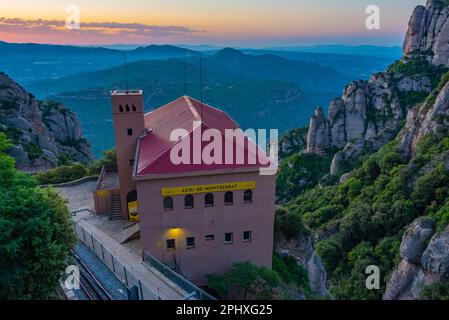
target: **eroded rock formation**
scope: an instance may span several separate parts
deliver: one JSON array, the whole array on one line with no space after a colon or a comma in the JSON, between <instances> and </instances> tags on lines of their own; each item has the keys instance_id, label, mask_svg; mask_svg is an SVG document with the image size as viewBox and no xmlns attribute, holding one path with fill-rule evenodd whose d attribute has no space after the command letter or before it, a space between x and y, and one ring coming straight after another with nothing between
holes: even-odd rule
<instances>
[{"instance_id":1,"label":"eroded rock formation","mask_svg":"<svg viewBox=\"0 0 449 320\"><path fill-rule=\"evenodd\" d=\"M449 226L443 232L433 235L434 231L435 225L432 219L423 217L418 219L409 226L403 237L400 250L402 260L394 272L388 284L383 297L386 300L414 300L422 298L422 292L424 287L438 282L449 280Z\"/></svg>"},{"instance_id":2,"label":"eroded rock formation","mask_svg":"<svg viewBox=\"0 0 449 320\"><path fill-rule=\"evenodd\" d=\"M402 70L375 74L367 81L361 80L353 81L345 88L342 96L330 102L328 117L324 116L322 108L318 108L310 123L307 142L307 152L321 154L327 151L336 149L342 151L333 162L333 168L340 168L342 161L353 160L364 151L373 152L396 137L403 120L407 117L408 134L405 134L401 145L406 154L412 153L417 140L430 131L438 130L436 114L440 115L438 121L442 122L440 109L446 107L448 102L447 88L443 89L431 111L416 108L409 112L414 105L406 97L429 94L435 87L430 74L424 74L417 72L410 74ZM403 55L404 66L412 61L417 64L424 62L436 67L443 65L449 68L449 7L445 2L437 0L429 0L426 6L417 6L412 15L404 44ZM345 173L332 170L332 174L340 174Z\"/></svg>"},{"instance_id":3,"label":"eroded rock formation","mask_svg":"<svg viewBox=\"0 0 449 320\"><path fill-rule=\"evenodd\" d=\"M62 157L81 162L89 162L93 158L89 142L82 137L81 127L76 115L59 103L51 102L41 102L5 74L0 72L0 131L6 133L14 145L7 152L16 159L16 164L19 169L32 172L47 169L56 165Z\"/></svg>"},{"instance_id":4,"label":"eroded rock formation","mask_svg":"<svg viewBox=\"0 0 449 320\"><path fill-rule=\"evenodd\" d=\"M417 53L422 53L426 54L431 62L436 65L441 64L449 67L449 46L448 42L449 36L449 7L445 6L444 1L438 0L428 0L426 6L417 6L414 10L409 23L409 26L403 48L404 55L409 55Z\"/></svg>"}]
</instances>

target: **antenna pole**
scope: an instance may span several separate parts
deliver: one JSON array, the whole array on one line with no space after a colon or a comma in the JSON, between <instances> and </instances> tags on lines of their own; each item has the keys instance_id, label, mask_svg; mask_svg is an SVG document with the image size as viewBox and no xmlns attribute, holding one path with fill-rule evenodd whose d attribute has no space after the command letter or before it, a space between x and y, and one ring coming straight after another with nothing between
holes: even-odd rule
<instances>
[{"instance_id":1,"label":"antenna pole","mask_svg":"<svg viewBox=\"0 0 449 320\"><path fill-rule=\"evenodd\" d=\"M184 95L187 95L187 91L186 76L186 48L184 51Z\"/></svg>"},{"instance_id":2,"label":"antenna pole","mask_svg":"<svg viewBox=\"0 0 449 320\"><path fill-rule=\"evenodd\" d=\"M203 85L202 68L202 56L200 56L200 94L201 110L201 121L203 121Z\"/></svg>"},{"instance_id":3,"label":"antenna pole","mask_svg":"<svg viewBox=\"0 0 449 320\"><path fill-rule=\"evenodd\" d=\"M125 75L125 88L127 94L128 92L128 77L127 64L127 60L126 51L124 51L124 59Z\"/></svg>"}]
</instances>

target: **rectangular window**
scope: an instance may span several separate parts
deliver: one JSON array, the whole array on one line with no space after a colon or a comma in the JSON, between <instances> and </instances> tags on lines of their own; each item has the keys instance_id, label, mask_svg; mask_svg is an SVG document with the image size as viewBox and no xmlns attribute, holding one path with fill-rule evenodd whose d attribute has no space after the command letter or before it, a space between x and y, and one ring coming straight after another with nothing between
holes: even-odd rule
<instances>
[{"instance_id":1,"label":"rectangular window","mask_svg":"<svg viewBox=\"0 0 449 320\"><path fill-rule=\"evenodd\" d=\"M135 162L134 159L131 159L130 162L130 166L133 167Z\"/></svg>"},{"instance_id":2,"label":"rectangular window","mask_svg":"<svg viewBox=\"0 0 449 320\"><path fill-rule=\"evenodd\" d=\"M195 248L195 238L193 237L187 237L186 240L186 247L189 249Z\"/></svg>"},{"instance_id":3,"label":"rectangular window","mask_svg":"<svg viewBox=\"0 0 449 320\"><path fill-rule=\"evenodd\" d=\"M167 250L170 251L174 251L175 249L175 239L167 239L166 242Z\"/></svg>"},{"instance_id":4,"label":"rectangular window","mask_svg":"<svg viewBox=\"0 0 449 320\"><path fill-rule=\"evenodd\" d=\"M214 239L214 235L212 234L208 235L206 235L205 238L206 241L213 241Z\"/></svg>"},{"instance_id":5,"label":"rectangular window","mask_svg":"<svg viewBox=\"0 0 449 320\"><path fill-rule=\"evenodd\" d=\"M252 238L252 232L250 231L244 231L243 234L243 241L248 242L250 242Z\"/></svg>"},{"instance_id":6,"label":"rectangular window","mask_svg":"<svg viewBox=\"0 0 449 320\"><path fill-rule=\"evenodd\" d=\"M225 237L224 240L225 244L231 244L233 241L233 233L225 233Z\"/></svg>"},{"instance_id":7,"label":"rectangular window","mask_svg":"<svg viewBox=\"0 0 449 320\"><path fill-rule=\"evenodd\" d=\"M128 136L132 136L133 135L133 131L132 128L128 128L127 131Z\"/></svg>"}]
</instances>

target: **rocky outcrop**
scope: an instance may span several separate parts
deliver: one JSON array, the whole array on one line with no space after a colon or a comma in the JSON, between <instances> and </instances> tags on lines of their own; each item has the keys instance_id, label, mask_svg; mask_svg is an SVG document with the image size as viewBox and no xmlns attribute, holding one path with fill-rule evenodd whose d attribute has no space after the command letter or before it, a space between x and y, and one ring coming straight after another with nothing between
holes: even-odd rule
<instances>
[{"instance_id":1,"label":"rocky outcrop","mask_svg":"<svg viewBox=\"0 0 449 320\"><path fill-rule=\"evenodd\" d=\"M449 123L449 83L446 83L437 95L434 102L427 102L412 109L408 114L406 124L400 136L400 149L403 154L408 157L412 156L416 148L417 142L422 138L430 134L431 134L437 137L447 132Z\"/></svg>"},{"instance_id":2,"label":"rocky outcrop","mask_svg":"<svg viewBox=\"0 0 449 320\"><path fill-rule=\"evenodd\" d=\"M279 148L278 150L280 159L283 159L296 153L297 154L305 150L307 143L307 128L296 128L290 130L283 134L279 140Z\"/></svg>"},{"instance_id":3,"label":"rocky outcrop","mask_svg":"<svg viewBox=\"0 0 449 320\"><path fill-rule=\"evenodd\" d=\"M417 6L414 10L409 22L409 26L403 48L404 56L410 56L417 53L424 54L428 57L429 61L436 65L442 65L449 66L449 47L448 43L449 35L449 7L445 5L445 1L437 0L428 0L426 6Z\"/></svg>"},{"instance_id":4,"label":"rocky outcrop","mask_svg":"<svg viewBox=\"0 0 449 320\"><path fill-rule=\"evenodd\" d=\"M352 161L364 151L373 152L396 137L403 120L407 117L407 128L401 143L402 149L407 157L412 153L417 141L427 133L439 130L448 123L441 110L447 107L449 97L446 93L449 88L444 88L438 98L432 110L416 108L409 112L419 100L414 102L410 97L425 96L435 89L432 85L434 81L433 76L441 64L449 68L449 7L447 1L435 0L429 0L426 6L417 6L412 15L404 44L402 66L396 69L392 68L389 72L375 74L367 81L358 80L351 83L345 88L342 97L331 101L327 118L323 114L322 108L318 108L310 123L307 144L307 152L321 154L329 150L343 150L333 161L333 169L341 167L342 162L347 160ZM413 66L425 64L429 65L429 70L436 69L423 75ZM332 170L332 174L342 174L337 170ZM411 66L407 67L408 62Z\"/></svg>"},{"instance_id":5,"label":"rocky outcrop","mask_svg":"<svg viewBox=\"0 0 449 320\"><path fill-rule=\"evenodd\" d=\"M332 148L341 150L332 163L332 174L343 173L338 170L342 165L342 161L355 159L363 151L375 151L395 137L400 129L401 123L411 105L401 105L400 95L410 92L418 92L424 94L428 94L432 91L430 78L426 75L405 76L401 74L379 73L374 75L367 81L360 80L351 82L345 89L342 97L330 102L328 117L324 117L322 108L318 108L311 120L307 140L307 152L321 154Z\"/></svg>"},{"instance_id":6,"label":"rocky outcrop","mask_svg":"<svg viewBox=\"0 0 449 320\"><path fill-rule=\"evenodd\" d=\"M433 220L428 218L420 218L411 224L405 233L402 240L400 248L400 254L403 259L410 263L418 264L420 262L420 258L426 247L428 241L434 232L435 224Z\"/></svg>"},{"instance_id":7,"label":"rocky outcrop","mask_svg":"<svg viewBox=\"0 0 449 320\"><path fill-rule=\"evenodd\" d=\"M276 244L276 251L282 255L289 255L295 257L300 265L301 265L307 270L309 279L310 288L314 294L320 297L332 297L326 286L327 276L326 272L321 259L314 250L313 245L314 245L313 236L307 233L302 233L297 240L289 241L281 241Z\"/></svg>"},{"instance_id":8,"label":"rocky outcrop","mask_svg":"<svg viewBox=\"0 0 449 320\"><path fill-rule=\"evenodd\" d=\"M386 300L414 300L421 299L423 288L427 285L449 280L449 226L444 231L433 236L435 225L432 219L423 217L418 219L409 226L404 235L401 243L400 252L402 260L393 274L388 284L383 297Z\"/></svg>"},{"instance_id":9,"label":"rocky outcrop","mask_svg":"<svg viewBox=\"0 0 449 320\"><path fill-rule=\"evenodd\" d=\"M6 133L13 143L8 153L16 159L16 164L19 169L33 172L47 169L56 165L61 157L67 158L75 161L87 163L93 158L89 142L82 137L80 124L75 114L61 104L53 102L41 102L5 74L0 72L0 131Z\"/></svg>"},{"instance_id":10,"label":"rocky outcrop","mask_svg":"<svg viewBox=\"0 0 449 320\"><path fill-rule=\"evenodd\" d=\"M307 152L312 153L323 154L330 147L329 124L328 120L325 118L323 110L321 107L318 107L315 112L310 121L308 133L307 138Z\"/></svg>"}]
</instances>

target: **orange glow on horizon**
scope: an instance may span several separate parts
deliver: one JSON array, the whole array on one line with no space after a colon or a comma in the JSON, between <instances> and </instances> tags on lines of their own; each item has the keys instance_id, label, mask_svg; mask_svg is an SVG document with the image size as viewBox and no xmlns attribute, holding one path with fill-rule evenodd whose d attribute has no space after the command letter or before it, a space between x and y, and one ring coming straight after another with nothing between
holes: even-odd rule
<instances>
[{"instance_id":1,"label":"orange glow on horizon","mask_svg":"<svg viewBox=\"0 0 449 320\"><path fill-rule=\"evenodd\" d=\"M367 39L375 37L373 32L367 31L364 25L365 18L364 5L360 0L347 0L351 5L340 5L334 1L323 1L319 4L313 4L305 0L262 0L256 5L254 1L240 0L206 2L202 0L192 0L188 2L175 0L169 2L160 0L131 0L126 4L113 0L98 0L93 3L87 0L74 1L80 8L81 23L103 23L107 22L128 23L136 23L152 26L181 26L197 32L187 35L183 34L155 35L150 33L136 36L131 34L114 38L115 30L106 30L104 35L85 34L79 33L76 38L69 33L52 33L50 29L45 32L25 28L16 33L3 29L0 23L0 40L16 42L27 42L27 40L46 42L85 44L128 43L135 41L165 43L202 43L238 40L278 39L323 37L361 35L366 34ZM2 11L0 17L33 20L39 19L65 21L66 17L66 2L51 0L41 0L39 5L30 0L18 0L13 2L2 4ZM425 0L397 0L398 3L408 3L409 10L402 10L400 20L397 11L399 6L395 4L388 4L392 9L383 11L383 28L378 33L377 37L384 37L393 34L403 34L407 26L407 21L413 6ZM382 3L392 3L385 0L378 0Z\"/></svg>"}]
</instances>

